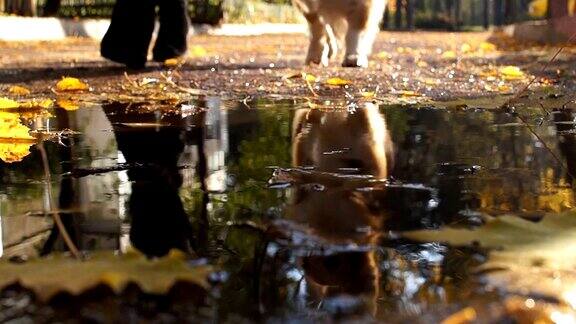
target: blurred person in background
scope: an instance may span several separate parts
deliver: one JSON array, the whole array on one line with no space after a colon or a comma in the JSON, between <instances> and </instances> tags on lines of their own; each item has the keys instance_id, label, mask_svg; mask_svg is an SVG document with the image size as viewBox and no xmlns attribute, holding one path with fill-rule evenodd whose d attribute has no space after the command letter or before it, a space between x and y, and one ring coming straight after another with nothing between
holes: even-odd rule
<instances>
[{"instance_id":1,"label":"blurred person in background","mask_svg":"<svg viewBox=\"0 0 576 324\"><path fill-rule=\"evenodd\" d=\"M185 54L187 49L187 35L189 27L187 12L187 0L117 0L113 12L110 26L101 43L101 56L113 61L124 64L130 68L139 69L144 67L147 61L148 51L154 30L157 13L159 20L159 29L153 50L153 60L161 63L168 59L177 58Z\"/></svg>"}]
</instances>

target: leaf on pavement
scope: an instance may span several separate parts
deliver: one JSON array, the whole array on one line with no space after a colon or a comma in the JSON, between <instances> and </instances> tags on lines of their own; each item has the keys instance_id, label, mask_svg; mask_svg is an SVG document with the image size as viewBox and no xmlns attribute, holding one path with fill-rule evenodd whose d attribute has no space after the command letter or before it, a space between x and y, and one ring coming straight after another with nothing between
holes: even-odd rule
<instances>
[{"instance_id":1,"label":"leaf on pavement","mask_svg":"<svg viewBox=\"0 0 576 324\"><path fill-rule=\"evenodd\" d=\"M513 66L505 66L507 67L503 67L500 69L500 73L505 80L520 80L525 78L525 74L519 67Z\"/></svg>"},{"instance_id":2,"label":"leaf on pavement","mask_svg":"<svg viewBox=\"0 0 576 324\"><path fill-rule=\"evenodd\" d=\"M76 78L68 77L64 77L59 81L56 86L56 90L61 92L72 91L84 91L89 90L89 86L87 84Z\"/></svg>"},{"instance_id":3,"label":"leaf on pavement","mask_svg":"<svg viewBox=\"0 0 576 324\"><path fill-rule=\"evenodd\" d=\"M189 56L193 58L204 57L208 55L208 52L204 47L197 45L190 48L189 52Z\"/></svg>"},{"instance_id":4,"label":"leaf on pavement","mask_svg":"<svg viewBox=\"0 0 576 324\"><path fill-rule=\"evenodd\" d=\"M333 86L344 86L352 84L353 83L349 80L344 79L336 77L332 78L330 78L326 80L326 84Z\"/></svg>"},{"instance_id":5,"label":"leaf on pavement","mask_svg":"<svg viewBox=\"0 0 576 324\"><path fill-rule=\"evenodd\" d=\"M164 294L177 282L186 282L194 285L203 290L209 289L207 278L212 269L208 266L189 266L182 254L174 251L162 258L152 260L137 252L131 252L121 255L117 255L110 251L99 251L90 255L86 260L82 261L60 254L44 258L34 259L18 264L4 260L0 262L0 287L5 287L17 282L24 287L33 291L41 300L46 301L58 293L67 292L76 295L100 284L105 284L119 294L129 283L136 283L145 293Z\"/></svg>"}]
</instances>

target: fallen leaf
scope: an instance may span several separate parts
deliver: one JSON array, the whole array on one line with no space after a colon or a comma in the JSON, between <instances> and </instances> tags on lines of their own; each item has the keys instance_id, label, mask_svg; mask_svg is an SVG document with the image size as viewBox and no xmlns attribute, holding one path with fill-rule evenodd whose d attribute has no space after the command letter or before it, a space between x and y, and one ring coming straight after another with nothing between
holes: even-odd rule
<instances>
[{"instance_id":1,"label":"fallen leaf","mask_svg":"<svg viewBox=\"0 0 576 324\"><path fill-rule=\"evenodd\" d=\"M30 90L24 87L15 85L9 88L9 93L13 94L14 95L19 95L23 96L24 95L28 95L31 93Z\"/></svg>"},{"instance_id":2,"label":"fallen leaf","mask_svg":"<svg viewBox=\"0 0 576 324\"><path fill-rule=\"evenodd\" d=\"M89 86L87 84L76 78L68 77L63 77L56 85L56 90L61 92L68 91L84 91L89 90Z\"/></svg>"},{"instance_id":3,"label":"fallen leaf","mask_svg":"<svg viewBox=\"0 0 576 324\"><path fill-rule=\"evenodd\" d=\"M576 211L546 215L540 222L533 222L514 216L503 216L488 219L485 225L475 230L464 229L446 228L437 231L427 230L406 232L402 234L404 237L418 241L426 241L445 242L455 246L478 244L482 247L491 249L488 261L479 268L486 270L495 269L504 269L500 271L488 271L486 275L493 287L506 287L510 290L519 291L527 291L552 296L569 304L575 303L573 298L576 294L576 275L573 270L576 265L573 248L576 243Z\"/></svg>"},{"instance_id":4,"label":"fallen leaf","mask_svg":"<svg viewBox=\"0 0 576 324\"><path fill-rule=\"evenodd\" d=\"M59 253L45 258L32 259L24 263L12 263L6 260L0 261L0 287L5 287L17 282L24 287L33 291L41 301L47 301L59 292L66 292L76 295L100 284L105 284L118 293L122 291L128 283L136 283L144 292L156 294L165 294L176 282L183 281L194 285L204 292L209 288L207 278L212 269L208 266L190 266L180 253L173 252L162 258L150 260L145 256L137 252L131 252L118 256L111 251L101 251L92 253L84 262Z\"/></svg>"},{"instance_id":5,"label":"fallen leaf","mask_svg":"<svg viewBox=\"0 0 576 324\"><path fill-rule=\"evenodd\" d=\"M376 93L373 91L361 91L361 93L362 97L367 98L374 98Z\"/></svg>"},{"instance_id":6,"label":"fallen leaf","mask_svg":"<svg viewBox=\"0 0 576 324\"><path fill-rule=\"evenodd\" d=\"M54 102L50 99L44 99L40 101L34 99L32 100L23 102L19 104L19 108L31 109L36 108L47 109L52 108Z\"/></svg>"},{"instance_id":7,"label":"fallen leaf","mask_svg":"<svg viewBox=\"0 0 576 324\"><path fill-rule=\"evenodd\" d=\"M495 46L494 44L487 42L481 42L479 46L479 50L483 52L493 52L497 50L496 44Z\"/></svg>"},{"instance_id":8,"label":"fallen leaf","mask_svg":"<svg viewBox=\"0 0 576 324\"><path fill-rule=\"evenodd\" d=\"M12 113L0 112L0 159L7 163L12 163L21 161L25 157L30 154L30 148L34 143L34 138L29 133L30 129L21 123L19 115Z\"/></svg>"},{"instance_id":9,"label":"fallen leaf","mask_svg":"<svg viewBox=\"0 0 576 324\"><path fill-rule=\"evenodd\" d=\"M399 91L395 91L394 94L406 97L414 97L421 96L421 94L417 92L409 90L401 90Z\"/></svg>"},{"instance_id":10,"label":"fallen leaf","mask_svg":"<svg viewBox=\"0 0 576 324\"><path fill-rule=\"evenodd\" d=\"M476 320L477 316L475 309L471 307L468 307L456 313L451 315L447 318L442 321L441 324L464 324L471 323Z\"/></svg>"},{"instance_id":11,"label":"fallen leaf","mask_svg":"<svg viewBox=\"0 0 576 324\"><path fill-rule=\"evenodd\" d=\"M31 136L29 134L30 129L21 123L19 115L14 113L0 112L0 139L23 140L31 140L35 139Z\"/></svg>"},{"instance_id":12,"label":"fallen leaf","mask_svg":"<svg viewBox=\"0 0 576 324\"><path fill-rule=\"evenodd\" d=\"M344 79L336 77L334 78L330 78L326 80L326 84L333 86L343 86L352 84L353 83L349 80Z\"/></svg>"},{"instance_id":13,"label":"fallen leaf","mask_svg":"<svg viewBox=\"0 0 576 324\"><path fill-rule=\"evenodd\" d=\"M499 72L503 77L506 80L519 80L525 78L525 74L519 67L513 66L507 66L500 68Z\"/></svg>"},{"instance_id":14,"label":"fallen leaf","mask_svg":"<svg viewBox=\"0 0 576 324\"><path fill-rule=\"evenodd\" d=\"M302 77L306 82L310 82L312 83L317 81L317 77L309 73L302 73Z\"/></svg>"},{"instance_id":15,"label":"fallen leaf","mask_svg":"<svg viewBox=\"0 0 576 324\"><path fill-rule=\"evenodd\" d=\"M194 46L189 50L189 56L194 58L203 57L208 55L208 51L203 47L198 45Z\"/></svg>"},{"instance_id":16,"label":"fallen leaf","mask_svg":"<svg viewBox=\"0 0 576 324\"><path fill-rule=\"evenodd\" d=\"M18 108L19 106L18 102L15 101L4 97L0 97L0 109L5 109Z\"/></svg>"},{"instance_id":17,"label":"fallen leaf","mask_svg":"<svg viewBox=\"0 0 576 324\"><path fill-rule=\"evenodd\" d=\"M79 109L80 107L78 102L73 101L69 99L58 99L56 102L57 106L68 111L74 111Z\"/></svg>"},{"instance_id":18,"label":"fallen leaf","mask_svg":"<svg viewBox=\"0 0 576 324\"><path fill-rule=\"evenodd\" d=\"M175 58L171 58L164 61L164 65L167 67L175 67L179 65L181 61L179 59Z\"/></svg>"},{"instance_id":19,"label":"fallen leaf","mask_svg":"<svg viewBox=\"0 0 576 324\"><path fill-rule=\"evenodd\" d=\"M463 53L468 53L472 51L472 46L470 45L471 44L465 43L461 45L460 50Z\"/></svg>"},{"instance_id":20,"label":"fallen leaf","mask_svg":"<svg viewBox=\"0 0 576 324\"><path fill-rule=\"evenodd\" d=\"M7 163L14 163L22 161L24 158L30 154L30 148L35 144L31 143L23 143L13 142L11 143L4 140L0 139L0 160L1 160Z\"/></svg>"},{"instance_id":21,"label":"fallen leaf","mask_svg":"<svg viewBox=\"0 0 576 324\"><path fill-rule=\"evenodd\" d=\"M441 57L444 59L456 59L457 57L457 56L456 52L450 50L442 53Z\"/></svg>"},{"instance_id":22,"label":"fallen leaf","mask_svg":"<svg viewBox=\"0 0 576 324\"><path fill-rule=\"evenodd\" d=\"M390 59L392 57L391 54L385 51L382 51L376 54L376 56L377 58L382 59Z\"/></svg>"}]
</instances>

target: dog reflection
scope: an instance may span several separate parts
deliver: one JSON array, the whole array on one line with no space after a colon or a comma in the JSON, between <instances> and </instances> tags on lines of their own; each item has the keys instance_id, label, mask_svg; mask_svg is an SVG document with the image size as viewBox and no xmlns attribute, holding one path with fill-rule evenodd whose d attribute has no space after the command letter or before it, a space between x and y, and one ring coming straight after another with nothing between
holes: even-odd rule
<instances>
[{"instance_id":1,"label":"dog reflection","mask_svg":"<svg viewBox=\"0 0 576 324\"><path fill-rule=\"evenodd\" d=\"M335 173L352 173L362 175L370 175L378 179L384 179L388 176L389 158L392 148L385 120L376 105L368 104L354 112L342 111L297 110L293 126L293 165L298 166L312 166L316 171ZM346 181L332 181L319 177L310 181L321 185L322 190L318 190L308 185L295 186L289 217L300 222L308 224L315 234L334 243L374 244L384 223L384 218L374 199L366 192L359 191L346 185ZM323 298L345 294L367 298L367 306L371 313L376 312L375 302L378 295L379 272L374 252L348 252L330 256L310 257L303 258L302 262L309 284L313 288L313 292Z\"/></svg>"}]
</instances>

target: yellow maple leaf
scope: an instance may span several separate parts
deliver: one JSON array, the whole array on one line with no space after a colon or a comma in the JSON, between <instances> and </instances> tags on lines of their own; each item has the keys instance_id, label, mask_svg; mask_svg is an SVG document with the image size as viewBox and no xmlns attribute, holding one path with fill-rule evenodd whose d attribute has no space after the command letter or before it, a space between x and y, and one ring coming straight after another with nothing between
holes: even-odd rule
<instances>
[{"instance_id":1,"label":"yellow maple leaf","mask_svg":"<svg viewBox=\"0 0 576 324\"><path fill-rule=\"evenodd\" d=\"M336 77L332 78L330 78L326 80L326 84L333 86L343 86L352 84L353 83L349 80L344 79Z\"/></svg>"},{"instance_id":2,"label":"yellow maple leaf","mask_svg":"<svg viewBox=\"0 0 576 324\"><path fill-rule=\"evenodd\" d=\"M26 126L21 123L19 115L14 113L0 112L0 139L23 140L31 140L35 139L31 136L29 134L30 129Z\"/></svg>"},{"instance_id":3,"label":"yellow maple leaf","mask_svg":"<svg viewBox=\"0 0 576 324\"><path fill-rule=\"evenodd\" d=\"M505 80L519 80L525 78L525 74L519 67L513 66L506 66L501 68L500 68L499 72Z\"/></svg>"},{"instance_id":4,"label":"yellow maple leaf","mask_svg":"<svg viewBox=\"0 0 576 324\"><path fill-rule=\"evenodd\" d=\"M68 77L63 77L56 85L56 90L61 92L66 91L84 91L89 90L89 86L87 84L76 78Z\"/></svg>"},{"instance_id":5,"label":"yellow maple leaf","mask_svg":"<svg viewBox=\"0 0 576 324\"><path fill-rule=\"evenodd\" d=\"M4 97L0 97L0 109L6 109L17 108L19 107L19 103L15 101Z\"/></svg>"},{"instance_id":6,"label":"yellow maple leaf","mask_svg":"<svg viewBox=\"0 0 576 324\"><path fill-rule=\"evenodd\" d=\"M58 99L56 102L57 106L68 111L74 111L79 109L80 107L78 103L72 100L66 99Z\"/></svg>"},{"instance_id":7,"label":"yellow maple leaf","mask_svg":"<svg viewBox=\"0 0 576 324\"><path fill-rule=\"evenodd\" d=\"M29 89L26 88L21 86L16 85L9 88L9 93L13 94L14 95L28 95L31 93Z\"/></svg>"},{"instance_id":8,"label":"yellow maple leaf","mask_svg":"<svg viewBox=\"0 0 576 324\"><path fill-rule=\"evenodd\" d=\"M143 292L154 294L166 294L178 282L185 282L195 287L195 293L205 296L210 286L208 280L209 274L214 270L209 266L193 266L179 256L172 253L164 257L152 260L139 253L128 253L120 256L110 251L92 252L86 260L80 261L61 254L54 254L49 258L42 258L32 259L23 263L11 263L7 260L0 260L0 289L17 282L24 287L33 291L41 301L47 301L60 292L67 292L74 295L80 294L97 285L102 284L109 286L112 290L118 293L122 292L129 283L137 284Z\"/></svg>"},{"instance_id":9,"label":"yellow maple leaf","mask_svg":"<svg viewBox=\"0 0 576 324\"><path fill-rule=\"evenodd\" d=\"M34 138L29 133L30 129L21 123L19 115L12 113L0 112L0 160L1 160L7 163L12 163L22 161L26 156L30 154L30 148L34 143Z\"/></svg>"},{"instance_id":10,"label":"yellow maple leaf","mask_svg":"<svg viewBox=\"0 0 576 324\"><path fill-rule=\"evenodd\" d=\"M25 143L15 142L11 143L0 140L0 159L6 163L14 163L22 161L24 158L30 154L30 149L34 143Z\"/></svg>"}]
</instances>

